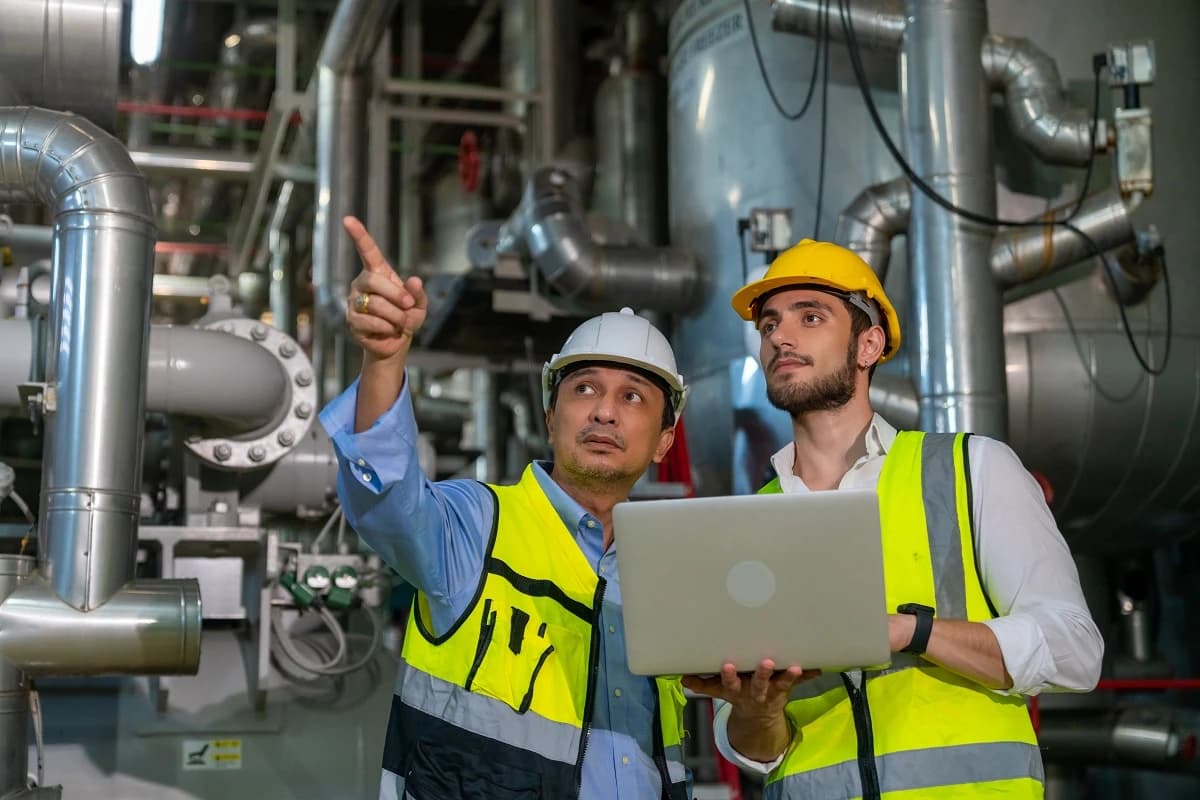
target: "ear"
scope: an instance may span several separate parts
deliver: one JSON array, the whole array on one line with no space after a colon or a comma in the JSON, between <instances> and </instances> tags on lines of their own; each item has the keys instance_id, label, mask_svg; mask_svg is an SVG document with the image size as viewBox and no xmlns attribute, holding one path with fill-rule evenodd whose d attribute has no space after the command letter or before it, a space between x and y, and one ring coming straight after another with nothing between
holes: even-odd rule
<instances>
[{"instance_id":1,"label":"ear","mask_svg":"<svg viewBox=\"0 0 1200 800\"><path fill-rule=\"evenodd\" d=\"M868 369L876 363L883 353L886 342L886 336L881 326L872 326L860 334L858 342L858 367L862 369Z\"/></svg>"},{"instance_id":2,"label":"ear","mask_svg":"<svg viewBox=\"0 0 1200 800\"><path fill-rule=\"evenodd\" d=\"M547 409L544 414L545 428L547 432L547 441L552 447L554 442L553 439L553 433L554 429L553 424L554 409Z\"/></svg>"},{"instance_id":3,"label":"ear","mask_svg":"<svg viewBox=\"0 0 1200 800\"><path fill-rule=\"evenodd\" d=\"M673 425L672 427L664 430L660 433L658 443L652 457L653 463L661 463L667 453L673 444L675 436L675 429Z\"/></svg>"}]
</instances>

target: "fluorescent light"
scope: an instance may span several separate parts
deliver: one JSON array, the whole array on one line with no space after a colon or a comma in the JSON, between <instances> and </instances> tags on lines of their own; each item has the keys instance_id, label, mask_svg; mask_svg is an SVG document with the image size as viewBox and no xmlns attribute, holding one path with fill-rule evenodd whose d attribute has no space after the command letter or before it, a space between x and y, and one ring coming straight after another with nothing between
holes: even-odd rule
<instances>
[{"instance_id":1,"label":"fluorescent light","mask_svg":"<svg viewBox=\"0 0 1200 800\"><path fill-rule=\"evenodd\" d=\"M165 0L132 0L131 13L131 55L135 63L144 66L155 63L161 54L165 11Z\"/></svg>"}]
</instances>

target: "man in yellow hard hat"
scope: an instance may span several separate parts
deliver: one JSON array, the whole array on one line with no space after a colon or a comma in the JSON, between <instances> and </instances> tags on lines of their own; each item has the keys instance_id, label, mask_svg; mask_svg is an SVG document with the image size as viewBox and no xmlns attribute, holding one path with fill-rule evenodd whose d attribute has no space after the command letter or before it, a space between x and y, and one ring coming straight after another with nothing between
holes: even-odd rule
<instances>
[{"instance_id":1,"label":"man in yellow hard hat","mask_svg":"<svg viewBox=\"0 0 1200 800\"><path fill-rule=\"evenodd\" d=\"M1084 601L1076 569L1037 483L1004 443L977 436L897 431L871 409L868 391L872 369L895 355L902 341L897 313L871 268L855 254L835 244L806 240L779 255L762 278L740 289L732 298L733 309L757 327L769 400L792 416L794 440L771 459L777 475L761 492L799 492L876 487L879 495L892 661L888 669L814 675L765 660L748 676L737 671L754 665L725 664L718 678L685 678L685 686L726 701L714 720L717 743L732 761L767 775L765 797L775 800L862 798L1035 798L1043 795L1043 769L1023 697L1045 690L1089 691L1099 677L1104 644Z\"/></svg>"},{"instance_id":2,"label":"man in yellow hard hat","mask_svg":"<svg viewBox=\"0 0 1200 800\"><path fill-rule=\"evenodd\" d=\"M612 532L612 507L627 498L634 483L668 452L688 391L667 338L629 308L596 316L580 324L542 370L542 397L553 460L531 462L516 485L491 485L469 480L433 481L421 471L406 363L413 336L425 321L427 298L419 278L399 279L359 221L344 221L364 267L352 283L346 322L364 355L360 379L320 414L339 458L339 494L347 521L380 556L417 590L404 640L383 755L380 800L491 800L511 798L688 800L692 793L682 750L684 692L678 678L633 676L627 666L620 590Z\"/></svg>"}]
</instances>

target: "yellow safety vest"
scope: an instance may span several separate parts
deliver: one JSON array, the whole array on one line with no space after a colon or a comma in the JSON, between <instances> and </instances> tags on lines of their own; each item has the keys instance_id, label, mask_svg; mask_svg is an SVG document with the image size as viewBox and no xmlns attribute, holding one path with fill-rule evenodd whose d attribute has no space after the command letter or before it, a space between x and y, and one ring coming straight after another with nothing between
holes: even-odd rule
<instances>
[{"instance_id":1,"label":"yellow safety vest","mask_svg":"<svg viewBox=\"0 0 1200 800\"><path fill-rule=\"evenodd\" d=\"M824 676L797 687L785 711L796 735L780 765L769 775L764 800L850 800L854 798L908 800L1043 798L1043 766L1023 697L1000 695L916 656L895 653L888 669ZM886 456L878 486L888 609L910 602L935 607L936 617L980 621L996 617L980 583L975 566L967 435L900 432ZM781 492L777 477L760 492Z\"/></svg>"},{"instance_id":2,"label":"yellow safety vest","mask_svg":"<svg viewBox=\"0 0 1200 800\"><path fill-rule=\"evenodd\" d=\"M439 636L432 634L427 596L417 593L408 623L384 752L384 769L399 777L399 797L417 800L503 800L507 798L577 798L594 701L599 653L599 624L605 581L599 578L528 468L515 486L487 486L495 496L495 526L484 557L484 568L474 600L453 627ZM685 696L678 677L656 678L657 718L654 754L668 799L686 800L686 778L681 745Z\"/></svg>"}]
</instances>

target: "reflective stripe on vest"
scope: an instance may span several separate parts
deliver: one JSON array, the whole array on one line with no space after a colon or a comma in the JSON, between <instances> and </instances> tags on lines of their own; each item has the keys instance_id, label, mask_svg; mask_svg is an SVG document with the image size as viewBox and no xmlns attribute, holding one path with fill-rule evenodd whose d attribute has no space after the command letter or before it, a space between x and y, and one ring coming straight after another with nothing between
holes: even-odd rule
<instances>
[{"instance_id":1,"label":"reflective stripe on vest","mask_svg":"<svg viewBox=\"0 0 1200 800\"><path fill-rule=\"evenodd\" d=\"M1043 768L1023 698L1000 695L915 656L896 653L887 669L866 672L856 708L842 675L825 675L795 688L786 712L798 737L770 777L765 797L783 800L879 797L919 789L922 800L983 796L990 798L1041 798ZM967 436L901 431L887 454L878 486L888 609L909 601L934 606L938 618L980 621L994 617L976 571L972 525ZM777 478L761 490L764 494L782 491Z\"/></svg>"},{"instance_id":2,"label":"reflective stripe on vest","mask_svg":"<svg viewBox=\"0 0 1200 800\"><path fill-rule=\"evenodd\" d=\"M495 496L495 525L484 556L484 571L474 599L450 630L437 634L431 630L428 597L418 591L409 619L384 752L384 770L403 781L404 791L415 797L477 797L473 790L492 781L516 789L529 782L549 797L576 797L592 712L603 585L539 485L529 467L516 486L488 486ZM656 679L658 723L654 732L655 759L671 800L686 795L681 744L684 694L677 676Z\"/></svg>"}]
</instances>

